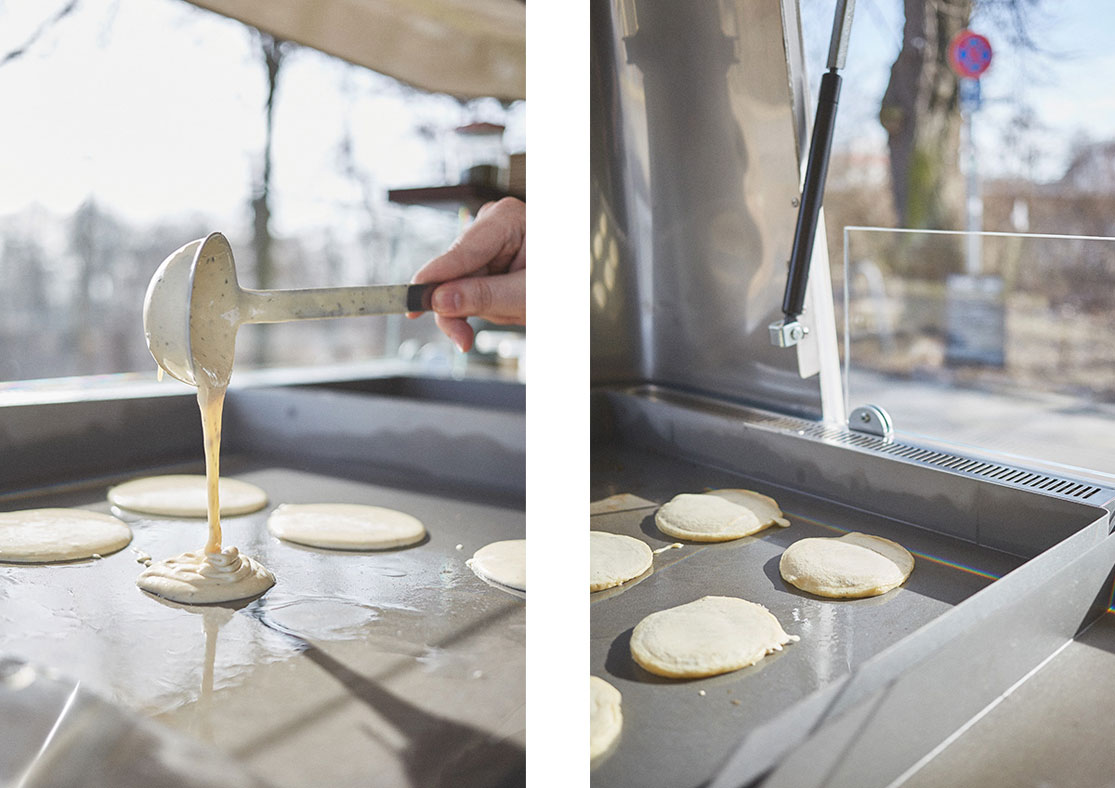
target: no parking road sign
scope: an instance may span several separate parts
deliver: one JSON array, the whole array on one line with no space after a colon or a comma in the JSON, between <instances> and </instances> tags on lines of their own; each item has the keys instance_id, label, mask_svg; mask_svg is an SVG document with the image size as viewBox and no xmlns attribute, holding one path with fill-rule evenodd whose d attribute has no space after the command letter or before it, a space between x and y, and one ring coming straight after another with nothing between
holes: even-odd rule
<instances>
[{"instance_id":1,"label":"no parking road sign","mask_svg":"<svg viewBox=\"0 0 1115 788\"><path fill-rule=\"evenodd\" d=\"M959 76L974 79L979 78L987 69L991 63L992 53L991 45L986 37L968 30L962 30L954 37L949 46L948 59L952 68Z\"/></svg>"}]
</instances>

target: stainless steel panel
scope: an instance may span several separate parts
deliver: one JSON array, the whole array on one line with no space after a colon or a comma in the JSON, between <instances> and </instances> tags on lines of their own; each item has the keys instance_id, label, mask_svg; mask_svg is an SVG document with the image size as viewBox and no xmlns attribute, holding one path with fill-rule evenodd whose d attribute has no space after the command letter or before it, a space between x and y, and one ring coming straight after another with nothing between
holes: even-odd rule
<instances>
[{"instance_id":1,"label":"stainless steel panel","mask_svg":"<svg viewBox=\"0 0 1115 788\"><path fill-rule=\"evenodd\" d=\"M486 490L522 500L525 494L525 434L523 412L490 409L442 401L433 402L308 388L303 390L255 389L231 394L226 406L230 427L227 431L230 451L262 452L294 461L328 462L343 467L371 467L412 484L433 484L448 491Z\"/></svg>"},{"instance_id":2,"label":"stainless steel panel","mask_svg":"<svg viewBox=\"0 0 1115 788\"><path fill-rule=\"evenodd\" d=\"M382 474L434 476L440 484L483 488L523 498L525 486L524 386L514 384L398 376L383 378L277 388L231 388L226 405L223 447L227 453L258 450L298 458L374 464ZM0 407L0 495L73 481L86 482L98 476L199 457L202 438L198 405L190 393L164 396Z\"/></svg>"},{"instance_id":3,"label":"stainless steel panel","mask_svg":"<svg viewBox=\"0 0 1115 788\"><path fill-rule=\"evenodd\" d=\"M521 785L525 760L525 620L523 600L481 582L464 564L474 551L490 541L524 536L522 469L524 461L523 413L513 408L493 410L434 397L412 398L310 389L230 391L224 431L223 474L258 484L270 495L271 505L259 513L223 519L225 541L258 558L278 575L278 584L260 599L227 605L187 607L160 600L136 589L138 551L159 559L203 544L205 521L121 514L135 532L131 547L97 560L50 566L0 565L0 652L54 668L107 701L143 714L232 760L243 774L275 786L340 785L364 786ZM0 507L79 506L107 512L106 486L139 473L202 471L200 439L170 456L156 449L160 411L175 430L187 412L199 420L192 397L169 397L103 405L118 416L99 447L97 474L70 465L54 485L31 490L0 486ZM411 512L427 525L429 540L411 548L367 553L321 550L279 542L265 529L268 512L281 502L363 502ZM81 421L82 405L67 422L78 444L91 443L98 430ZM65 431L38 423L57 457L65 450ZM135 750L122 746L123 770L135 779L144 767ZM36 419L28 419L19 454L31 458ZM477 455L466 468L457 468L471 439ZM40 481L49 464L42 458L33 478Z\"/></svg>"},{"instance_id":4,"label":"stainless steel panel","mask_svg":"<svg viewBox=\"0 0 1115 788\"><path fill-rule=\"evenodd\" d=\"M900 773L1106 607L1113 540L1108 539L1111 490L1101 490L1086 504L898 459L784 428L788 419L652 389L598 397L593 472L593 499L624 493L644 501L611 513L598 506L592 527L638 537L656 547L670 543L653 525L655 507L679 492L722 486L744 486L774 495L793 522L789 529L769 529L749 539L714 545L691 544L656 556L653 572L622 591L593 595L591 669L623 692L625 725L619 748L592 773L597 786L743 786L774 769L781 785L821 785L839 773L842 785L884 785L879 775ZM627 649L631 630L644 615L709 594L739 595L767 606L791 633L803 638L752 668L704 680L671 682L648 674L632 663ZM917 553L917 568L905 586L883 597L846 601L823 600L788 587L778 575L777 559L787 544L807 536L835 535L839 529L864 531L895 539ZM872 731L852 749L846 739ZM889 692L904 703L886 703Z\"/></svg>"},{"instance_id":5,"label":"stainless steel panel","mask_svg":"<svg viewBox=\"0 0 1115 788\"><path fill-rule=\"evenodd\" d=\"M1043 785L1079 788L1109 786L1115 773L1115 750L1110 745L1115 732L1110 710L1115 706L1115 683L1106 679L1115 671L1115 615L1105 614L1055 655L1048 663L966 730L902 783L907 788L933 788L944 785Z\"/></svg>"},{"instance_id":6,"label":"stainless steel panel","mask_svg":"<svg viewBox=\"0 0 1115 788\"><path fill-rule=\"evenodd\" d=\"M796 8L773 0L674 2L667 0L620 0L592 5L592 374L594 382L643 381L672 384L815 417L821 413L818 381L799 378L796 354L770 346L767 325L779 316L798 198L803 86Z\"/></svg>"},{"instance_id":7,"label":"stainless steel panel","mask_svg":"<svg viewBox=\"0 0 1115 788\"><path fill-rule=\"evenodd\" d=\"M980 601L965 608L966 626L955 636L909 654L907 666L893 674L884 687L833 710L832 714L761 783L766 788L866 788L899 784L954 734L964 728L1020 684L1078 633L1106 611L1111 597L1115 542L1105 527L1084 530L996 583ZM748 742L712 785L716 788L742 785L742 772L732 767L746 763L754 749ZM1052 728L1051 721L1043 720L1034 738L1025 740L1025 747L1046 747L1066 734ZM961 780L936 784L977 785L985 783ZM1027 709L1027 714L1040 715L1040 709ZM1066 781L1054 785L1077 786L1076 782ZM1000 780L991 784L1017 784Z\"/></svg>"}]
</instances>

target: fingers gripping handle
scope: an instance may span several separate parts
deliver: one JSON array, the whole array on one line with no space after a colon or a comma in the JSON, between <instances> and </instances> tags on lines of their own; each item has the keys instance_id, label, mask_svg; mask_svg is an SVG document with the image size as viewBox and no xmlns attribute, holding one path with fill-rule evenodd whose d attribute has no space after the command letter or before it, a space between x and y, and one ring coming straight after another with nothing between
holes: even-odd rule
<instances>
[{"instance_id":1,"label":"fingers gripping handle","mask_svg":"<svg viewBox=\"0 0 1115 788\"><path fill-rule=\"evenodd\" d=\"M437 285L436 283L427 284L409 285L406 296L406 308L407 312L418 312L431 311L432 307L432 294Z\"/></svg>"}]
</instances>

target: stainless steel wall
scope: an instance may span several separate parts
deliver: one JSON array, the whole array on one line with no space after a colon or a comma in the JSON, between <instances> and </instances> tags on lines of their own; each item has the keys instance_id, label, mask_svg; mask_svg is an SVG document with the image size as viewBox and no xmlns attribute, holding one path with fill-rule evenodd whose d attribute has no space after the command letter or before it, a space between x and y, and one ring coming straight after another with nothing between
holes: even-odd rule
<instances>
[{"instance_id":1,"label":"stainless steel wall","mask_svg":"<svg viewBox=\"0 0 1115 788\"><path fill-rule=\"evenodd\" d=\"M593 0L591 49L592 383L650 382L681 387L816 418L821 415L818 378L800 379L795 351L771 347L766 326L778 318L796 216L802 140L806 139L800 29L796 0L609 0Z\"/></svg>"}]
</instances>

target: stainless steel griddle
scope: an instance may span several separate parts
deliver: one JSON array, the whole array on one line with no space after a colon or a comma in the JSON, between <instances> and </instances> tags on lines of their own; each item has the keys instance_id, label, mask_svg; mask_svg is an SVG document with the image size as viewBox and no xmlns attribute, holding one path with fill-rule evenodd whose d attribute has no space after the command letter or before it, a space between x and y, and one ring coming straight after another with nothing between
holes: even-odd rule
<instances>
[{"instance_id":1,"label":"stainless steel griddle","mask_svg":"<svg viewBox=\"0 0 1115 788\"><path fill-rule=\"evenodd\" d=\"M659 549L673 542L653 525L656 508L676 494L720 487L746 487L775 497L793 525L720 545L691 543L656 554L652 572L624 586L592 595L591 672L613 683L623 695L624 728L618 745L593 771L594 786L886 785L1106 609L1110 592L1109 489L922 450L802 420L652 387L599 391L594 402L593 529L634 536ZM628 649L632 629L644 616L709 594L738 596L767 606L788 632L802 638L753 667L708 679L681 681L656 677L634 664ZM916 569L907 584L879 598L829 601L800 591L781 581L777 562L784 548L802 537L838 535L852 529L896 540L915 553Z\"/></svg>"},{"instance_id":2,"label":"stainless steel griddle","mask_svg":"<svg viewBox=\"0 0 1115 788\"><path fill-rule=\"evenodd\" d=\"M115 510L135 531L130 548L99 559L52 566L0 565L0 653L8 659L0 685L0 719L17 719L25 736L0 735L0 780L15 779L33 763L27 785L209 784L194 763L222 764L225 784L404 786L521 784L524 769L525 631L524 601L478 580L464 563L484 543L524 536L524 439L521 385L397 378L321 386L231 390L226 407L221 474L260 485L271 504L258 514L223 518L224 538L274 571L279 583L259 600L216 606L179 606L136 589L141 553L160 559L203 545L206 522L152 517ZM0 432L7 446L0 502L4 509L73 505L107 513L106 487L137 475L203 471L197 401L187 395L0 409ZM430 537L413 548L365 553L313 549L280 542L266 531L267 515L278 503L347 502L386 506L413 514L426 524ZM94 768L79 761L88 752L101 753Z\"/></svg>"}]
</instances>

